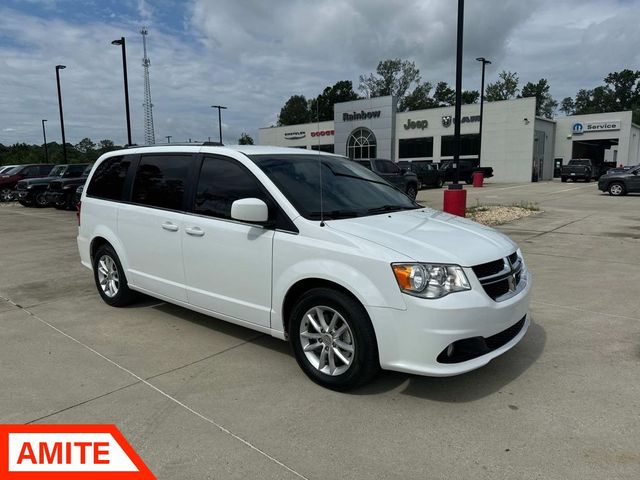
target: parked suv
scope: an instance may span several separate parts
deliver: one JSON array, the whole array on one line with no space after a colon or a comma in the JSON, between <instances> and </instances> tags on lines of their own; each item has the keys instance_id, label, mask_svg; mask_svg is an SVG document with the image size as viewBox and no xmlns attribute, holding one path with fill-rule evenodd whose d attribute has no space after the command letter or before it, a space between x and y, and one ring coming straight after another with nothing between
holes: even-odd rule
<instances>
[{"instance_id":1,"label":"parked suv","mask_svg":"<svg viewBox=\"0 0 640 480\"><path fill-rule=\"evenodd\" d=\"M561 181L566 182L569 178L573 181L580 179L584 180L586 182L590 182L594 174L594 166L592 160L588 159L570 159L568 164L561 167Z\"/></svg>"},{"instance_id":2,"label":"parked suv","mask_svg":"<svg viewBox=\"0 0 640 480\"><path fill-rule=\"evenodd\" d=\"M29 206L44 207L48 205L47 193L47 189L51 181L61 179L81 177L88 164L67 164L65 165L57 165L50 171L47 177L27 179L19 181L16 185L16 190L15 194L19 202L24 206L31 207Z\"/></svg>"},{"instance_id":3,"label":"parked suv","mask_svg":"<svg viewBox=\"0 0 640 480\"><path fill-rule=\"evenodd\" d=\"M439 170L437 164L423 161L399 161L398 166L403 169L415 173L418 179L418 190L428 186L439 188L441 188L443 184L443 174Z\"/></svg>"},{"instance_id":4,"label":"parked suv","mask_svg":"<svg viewBox=\"0 0 640 480\"><path fill-rule=\"evenodd\" d=\"M57 209L71 209L75 210L77 202L75 198L75 193L79 186L84 185L93 165L87 164L80 176L65 176L53 180L49 182L45 197L47 203L54 206Z\"/></svg>"},{"instance_id":5,"label":"parked suv","mask_svg":"<svg viewBox=\"0 0 640 480\"><path fill-rule=\"evenodd\" d=\"M418 178L416 174L405 169L400 168L395 162L384 159L368 159L364 160L355 160L360 164L377 174L406 194L412 199L416 199L418 188Z\"/></svg>"},{"instance_id":6,"label":"parked suv","mask_svg":"<svg viewBox=\"0 0 640 480\"><path fill-rule=\"evenodd\" d=\"M51 164L29 164L14 167L0 174L0 201L4 202L13 200L15 199L14 190L17 183L21 180L31 178L46 177L55 165Z\"/></svg>"},{"instance_id":7,"label":"parked suv","mask_svg":"<svg viewBox=\"0 0 640 480\"><path fill-rule=\"evenodd\" d=\"M609 192L610 195L617 196L625 195L628 193L640 193L640 166L634 166L627 170L610 173L601 176L598 182L598 186L599 190Z\"/></svg>"},{"instance_id":8,"label":"parked suv","mask_svg":"<svg viewBox=\"0 0 640 480\"><path fill-rule=\"evenodd\" d=\"M344 157L296 149L254 146L219 147L183 146L142 147L106 153L96 162L81 196L77 242L82 264L92 270L98 293L107 304L119 307L131 303L136 291L291 342L298 365L312 380L328 388L344 390L368 381L382 368L423 375L445 376L459 374L481 367L519 343L531 323L528 314L531 279L517 245L505 235L472 221L423 207L361 165Z\"/></svg>"}]
</instances>

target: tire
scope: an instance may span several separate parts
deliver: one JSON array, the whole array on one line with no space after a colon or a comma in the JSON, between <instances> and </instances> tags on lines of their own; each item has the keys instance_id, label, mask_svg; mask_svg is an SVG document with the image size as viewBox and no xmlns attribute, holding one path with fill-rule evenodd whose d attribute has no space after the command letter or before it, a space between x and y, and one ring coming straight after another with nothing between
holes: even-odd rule
<instances>
[{"instance_id":1,"label":"tire","mask_svg":"<svg viewBox=\"0 0 640 480\"><path fill-rule=\"evenodd\" d=\"M69 205L70 205L68 196L66 199L64 196L62 201L54 202L53 205L55 209L61 210L65 210L69 209Z\"/></svg>"},{"instance_id":2,"label":"tire","mask_svg":"<svg viewBox=\"0 0 640 480\"><path fill-rule=\"evenodd\" d=\"M124 271L117 255L113 249L109 244L104 244L97 249L92 260L93 264L94 279L98 292L105 303L114 307L123 307L132 303L137 299L137 293L129 289Z\"/></svg>"},{"instance_id":3,"label":"tire","mask_svg":"<svg viewBox=\"0 0 640 480\"><path fill-rule=\"evenodd\" d=\"M591 177L587 177L585 179L584 177L584 181L587 183L590 183L591 181Z\"/></svg>"},{"instance_id":4,"label":"tire","mask_svg":"<svg viewBox=\"0 0 640 480\"><path fill-rule=\"evenodd\" d=\"M466 180L465 178L465 182L467 185L471 185L472 184L472 180L471 178L467 178Z\"/></svg>"},{"instance_id":5,"label":"tire","mask_svg":"<svg viewBox=\"0 0 640 480\"><path fill-rule=\"evenodd\" d=\"M367 312L361 304L347 294L328 288L314 288L305 293L296 303L289 318L289 336L297 362L306 375L317 384L333 390L345 391L364 384L373 379L380 369L376 337ZM339 332L339 336L331 335L331 331ZM324 324L319 320L321 314Z\"/></svg>"},{"instance_id":6,"label":"tire","mask_svg":"<svg viewBox=\"0 0 640 480\"><path fill-rule=\"evenodd\" d=\"M565 183L566 181L567 183L567 178L563 176L562 178L561 176L561 182Z\"/></svg>"},{"instance_id":7,"label":"tire","mask_svg":"<svg viewBox=\"0 0 640 480\"><path fill-rule=\"evenodd\" d=\"M442 179L438 179L436 182L435 187L438 188L442 188L443 184L444 183Z\"/></svg>"},{"instance_id":8,"label":"tire","mask_svg":"<svg viewBox=\"0 0 640 480\"><path fill-rule=\"evenodd\" d=\"M7 188L5 188L0 190L0 202L9 202L14 200L14 196L13 191Z\"/></svg>"},{"instance_id":9,"label":"tire","mask_svg":"<svg viewBox=\"0 0 640 480\"><path fill-rule=\"evenodd\" d=\"M31 200L29 199L27 200L18 200L18 203L23 206L28 208L33 206L33 204Z\"/></svg>"},{"instance_id":10,"label":"tire","mask_svg":"<svg viewBox=\"0 0 640 480\"><path fill-rule=\"evenodd\" d=\"M409 184L411 185L408 185L406 191L406 195L413 200L415 200L417 196L417 186L413 184Z\"/></svg>"},{"instance_id":11,"label":"tire","mask_svg":"<svg viewBox=\"0 0 640 480\"><path fill-rule=\"evenodd\" d=\"M622 196L626 194L626 189L623 183L619 182L613 182L608 186L607 190L611 196Z\"/></svg>"},{"instance_id":12,"label":"tire","mask_svg":"<svg viewBox=\"0 0 640 480\"><path fill-rule=\"evenodd\" d=\"M46 198L46 193L47 192L43 191L35 194L33 201L33 205L38 208L43 208L49 206L49 204Z\"/></svg>"}]
</instances>

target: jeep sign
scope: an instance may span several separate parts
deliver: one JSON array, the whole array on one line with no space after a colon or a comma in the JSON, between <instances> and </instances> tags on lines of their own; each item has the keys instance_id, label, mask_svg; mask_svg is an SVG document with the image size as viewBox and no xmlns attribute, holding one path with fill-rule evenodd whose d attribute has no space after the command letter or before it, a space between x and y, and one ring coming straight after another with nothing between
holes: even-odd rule
<instances>
[{"instance_id":1,"label":"jeep sign","mask_svg":"<svg viewBox=\"0 0 640 480\"><path fill-rule=\"evenodd\" d=\"M428 120L421 120L415 121L408 119L406 125L405 123L404 128L405 130L414 129L419 129L423 130L428 127Z\"/></svg>"}]
</instances>

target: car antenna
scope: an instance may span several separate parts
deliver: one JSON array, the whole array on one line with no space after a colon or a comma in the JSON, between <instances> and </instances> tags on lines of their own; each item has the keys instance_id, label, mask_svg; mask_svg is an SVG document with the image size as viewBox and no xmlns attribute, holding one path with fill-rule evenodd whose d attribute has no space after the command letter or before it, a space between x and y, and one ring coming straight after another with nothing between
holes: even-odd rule
<instances>
[{"instance_id":1,"label":"car antenna","mask_svg":"<svg viewBox=\"0 0 640 480\"><path fill-rule=\"evenodd\" d=\"M316 134L318 141L318 159L319 169L320 191L320 228L325 226L324 220L323 199L323 193L322 170L322 162L320 152L320 136ZM320 131L319 108L319 96L316 101L317 128L318 133Z\"/></svg>"}]
</instances>

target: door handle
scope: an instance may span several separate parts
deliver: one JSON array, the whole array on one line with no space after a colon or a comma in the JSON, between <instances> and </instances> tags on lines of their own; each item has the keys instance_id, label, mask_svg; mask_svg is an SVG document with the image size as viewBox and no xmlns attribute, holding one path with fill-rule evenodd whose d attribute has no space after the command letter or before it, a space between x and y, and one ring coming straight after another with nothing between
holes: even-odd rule
<instances>
[{"instance_id":1,"label":"door handle","mask_svg":"<svg viewBox=\"0 0 640 480\"><path fill-rule=\"evenodd\" d=\"M187 227L185 230L187 234L191 235L192 236L200 237L204 236L205 232L200 228L198 227Z\"/></svg>"},{"instance_id":2,"label":"door handle","mask_svg":"<svg viewBox=\"0 0 640 480\"><path fill-rule=\"evenodd\" d=\"M163 229L168 231L175 232L179 230L179 227L176 225L170 222L166 222L161 225Z\"/></svg>"}]
</instances>

